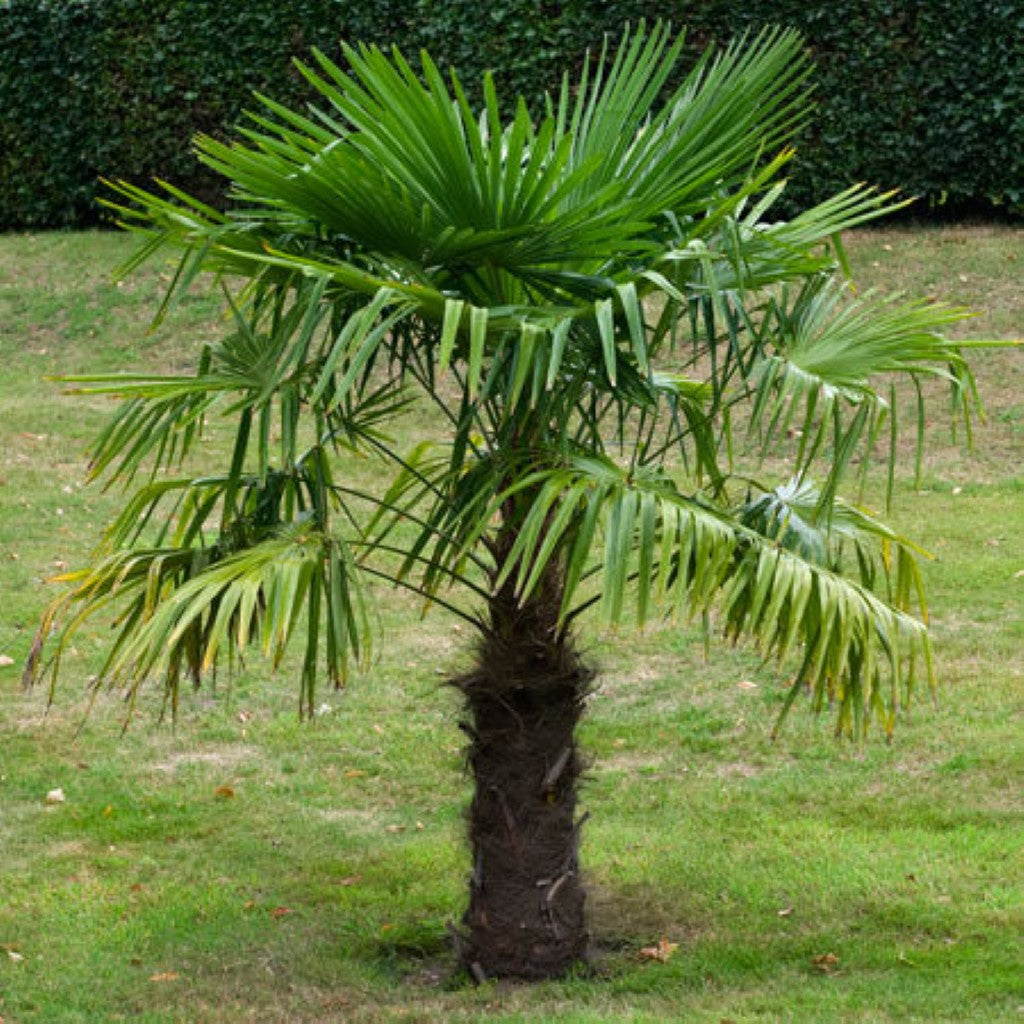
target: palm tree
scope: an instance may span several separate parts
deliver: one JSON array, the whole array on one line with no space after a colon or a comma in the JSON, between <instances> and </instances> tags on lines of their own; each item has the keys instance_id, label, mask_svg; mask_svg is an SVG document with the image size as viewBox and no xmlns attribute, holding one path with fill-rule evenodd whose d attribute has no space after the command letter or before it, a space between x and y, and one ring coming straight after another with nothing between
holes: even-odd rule
<instances>
[{"instance_id":1,"label":"palm tree","mask_svg":"<svg viewBox=\"0 0 1024 1024\"><path fill-rule=\"evenodd\" d=\"M75 390L122 399L94 448L92 474L128 488L127 502L90 563L46 612L27 674L43 675L42 642L56 629L54 672L70 635L91 615L116 605L117 630L102 676L134 693L156 674L174 706L180 681L257 642L276 663L294 637L302 639L301 706L311 714L319 674L337 685L371 654L366 578L384 577L473 624L478 638L472 669L458 677L475 791L470 812L472 872L459 956L474 976L555 977L585 958L587 938L578 854L577 786L581 765L574 732L594 677L573 641L579 616L593 609L607 625L666 613L716 623L727 638L750 636L792 676L787 709L802 690L838 709L837 729L860 733L874 717L886 731L930 652L914 546L838 493L850 469L898 438L892 379L946 378L967 409L971 380L958 348L937 333L961 311L923 303L854 295L837 234L893 208L892 198L858 186L786 221L773 217L793 136L808 119L808 67L797 34L772 29L705 56L674 85L683 40L663 25L628 33L532 116L521 98L506 121L489 77L477 113L454 74L447 81L424 54L419 74L398 54L345 46L346 71L316 52L314 69L300 67L322 103L302 114L260 97L264 110L231 146L200 137L200 158L231 181L232 209L223 214L165 184L157 195L122 183L115 210L144 240L133 266L169 246L182 253L168 300L205 272L223 284L230 324L184 376L124 374L70 378ZM204 420L225 416L235 433L231 459L216 475L185 470ZM386 429L413 401L430 406L435 434L400 452ZM788 464L773 482L742 474L732 459L745 420L748 440L773 456L758 472ZM346 452L372 453L384 483L374 491L345 477Z\"/></svg>"}]
</instances>

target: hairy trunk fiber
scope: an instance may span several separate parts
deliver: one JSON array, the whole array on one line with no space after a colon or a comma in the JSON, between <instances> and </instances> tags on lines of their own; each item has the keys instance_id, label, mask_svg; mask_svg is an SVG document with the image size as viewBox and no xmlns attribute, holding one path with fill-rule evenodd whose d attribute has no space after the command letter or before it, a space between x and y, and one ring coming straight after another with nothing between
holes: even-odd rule
<instances>
[{"instance_id":1,"label":"hairy trunk fiber","mask_svg":"<svg viewBox=\"0 0 1024 1024\"><path fill-rule=\"evenodd\" d=\"M463 919L462 959L473 977L549 978L561 975L585 957L587 938L584 914L584 892L578 867L579 822L575 815L580 762L574 738L591 677L568 639L557 634L557 597L549 591L521 605L508 595L497 595L491 606L491 627L479 648L477 670L455 681L466 700L465 728L471 739L468 758L476 789L469 814L473 860L469 904Z\"/></svg>"}]
</instances>

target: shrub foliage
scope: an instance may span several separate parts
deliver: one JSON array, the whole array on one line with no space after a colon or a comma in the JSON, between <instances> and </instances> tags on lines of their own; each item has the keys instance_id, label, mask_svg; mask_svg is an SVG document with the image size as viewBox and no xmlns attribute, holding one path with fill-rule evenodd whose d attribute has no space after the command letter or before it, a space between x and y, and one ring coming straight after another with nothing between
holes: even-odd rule
<instances>
[{"instance_id":1,"label":"shrub foliage","mask_svg":"<svg viewBox=\"0 0 1024 1024\"><path fill-rule=\"evenodd\" d=\"M142 182L160 176L216 203L216 180L190 154L188 142L197 132L223 137L252 105L252 90L268 91L292 107L308 98L309 90L290 62L315 46L334 54L340 39L430 50L439 64L456 66L466 82L479 82L484 69L494 69L501 96L536 95L557 87L564 72L578 69L583 51L606 32L617 36L623 22L667 18L687 27L692 52L770 21L794 26L804 34L817 64L818 117L799 141L799 157L787 195L796 209L861 180L923 196L929 207L953 211L1024 210L1024 79L1021 75L1024 9L1018 0L663 0L565 0L501 0L491 5L459 0L250 0L241 5L205 0L8 0L0 15L0 228L84 226L103 216L94 201L104 175Z\"/></svg>"}]
</instances>

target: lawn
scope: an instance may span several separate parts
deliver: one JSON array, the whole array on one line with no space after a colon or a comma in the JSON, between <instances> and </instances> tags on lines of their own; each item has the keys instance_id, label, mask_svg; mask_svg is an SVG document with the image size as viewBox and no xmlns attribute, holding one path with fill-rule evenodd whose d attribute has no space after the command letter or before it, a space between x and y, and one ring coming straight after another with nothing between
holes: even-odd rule
<instances>
[{"instance_id":1,"label":"lawn","mask_svg":"<svg viewBox=\"0 0 1024 1024\"><path fill-rule=\"evenodd\" d=\"M878 734L861 746L833 739L830 721L797 709L775 743L769 735L784 686L750 651L716 648L706 663L697 633L676 623L611 636L586 627L583 644L602 671L582 737L592 760L582 800L590 812L582 853L591 892L595 971L557 984L472 986L453 974L448 923L458 920L468 866L460 835L467 796L455 702L443 679L463 664L467 636L438 610L423 618L414 599L389 590L378 594L385 643L373 668L339 693L323 691L316 721L299 724L294 672L271 675L255 657L234 679L188 696L175 724L159 721L160 694L150 693L124 736L121 696L104 690L87 716L89 680L104 638L97 630L76 643L50 711L45 691L21 692L19 674L54 573L84 557L119 497L84 485L87 446L109 406L64 395L44 375L96 369L188 367L200 341L219 330L217 299L195 293L154 334L146 331L166 269L156 266L120 283L109 274L131 245L120 235L91 233L0 237L0 893L0 1020L5 1024L382 1021L607 1022L1024 1021L1024 468L1024 350L993 350L976 361L988 419L976 427L974 453L952 438L938 404L919 481L908 458L896 498L896 521L936 556L926 566L941 680L936 702L921 692L888 746ZM930 295L983 311L961 331L979 338L1024 336L1024 231L989 227L904 228L856 233L846 241L861 286ZM641 952L665 940L663 960ZM224 444L215 423L205 444Z\"/></svg>"}]
</instances>

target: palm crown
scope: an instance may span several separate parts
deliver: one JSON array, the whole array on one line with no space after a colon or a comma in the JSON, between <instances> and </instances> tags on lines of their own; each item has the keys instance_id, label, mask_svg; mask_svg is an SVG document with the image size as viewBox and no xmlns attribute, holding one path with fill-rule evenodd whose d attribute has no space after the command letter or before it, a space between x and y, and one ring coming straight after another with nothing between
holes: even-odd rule
<instances>
[{"instance_id":1,"label":"palm crown","mask_svg":"<svg viewBox=\"0 0 1024 1024\"><path fill-rule=\"evenodd\" d=\"M161 196L121 184L118 214L145 238L138 261L169 245L183 250L171 296L208 270L224 280L232 326L186 376L115 375L74 378L76 389L124 399L95 447L93 473L135 488L93 560L48 612L40 636L69 614L58 649L85 618L116 600L124 607L104 675L137 685L160 671L174 700L178 679L257 639L275 659L300 630L305 642L302 694L310 711L319 665L335 683L368 654L371 632L361 580L381 574L473 621L484 637L479 670L460 680L475 728L474 771L486 776L481 698L531 688L530 672L571 683L569 737L589 676L570 652L573 621L594 605L609 624L662 611L704 618L716 608L727 636L747 635L792 666L794 684L838 703L840 728L862 727L875 712L891 730L900 690L930 658L913 545L837 494L849 468L886 442L894 455L898 419L883 376L947 377L966 408L971 382L959 350L937 332L962 312L924 303L855 296L844 276L838 232L890 210L892 198L858 186L790 220L772 220L790 140L808 115L807 66L796 34L772 29L704 58L679 84L669 85L684 41L662 25L629 33L533 117L521 100L505 121L490 79L477 115L454 74L448 83L425 55L420 76L397 54L345 47L346 72L318 53L315 70L302 68L322 103L304 115L268 100L235 145L200 138L199 157L232 181L233 209L222 214L165 185ZM221 474L196 476L178 470L207 416L228 415L236 426L233 455ZM733 434L741 420L764 451L794 435L788 475L774 488L735 470ZM406 453L394 449L385 426L413 400L430 402L444 428ZM372 451L391 472L373 494L352 485L343 473L345 449ZM509 966L476 935L465 959L500 973ZM546 648L546 669L519 663L515 651ZM558 744L540 758L546 779L560 758ZM487 930L471 907L470 932ZM574 788L563 793L571 824Z\"/></svg>"}]
</instances>

